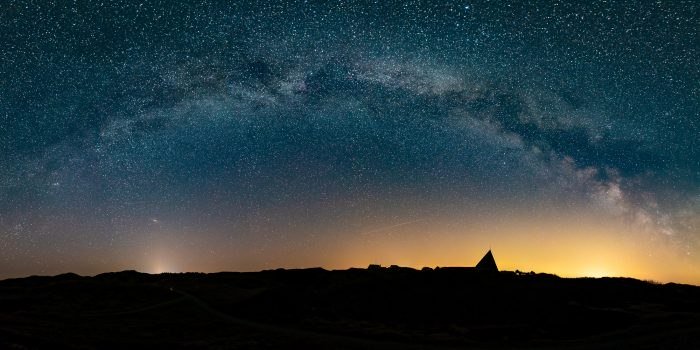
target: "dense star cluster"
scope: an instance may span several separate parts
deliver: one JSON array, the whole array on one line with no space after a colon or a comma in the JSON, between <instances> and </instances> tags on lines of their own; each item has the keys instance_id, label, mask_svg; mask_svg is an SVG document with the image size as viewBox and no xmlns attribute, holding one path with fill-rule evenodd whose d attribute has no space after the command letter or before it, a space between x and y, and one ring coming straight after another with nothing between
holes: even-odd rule
<instances>
[{"instance_id":1,"label":"dense star cluster","mask_svg":"<svg viewBox=\"0 0 700 350\"><path fill-rule=\"evenodd\" d=\"M650 2L468 1L313 1L245 2L211 1L180 3L169 1L6 1L0 6L0 277L73 270L88 273L125 268L148 270L233 270L306 265L363 265L393 249L391 244L410 239L400 232L412 228L418 231L411 239L425 246L458 240L465 244L492 231L491 243L516 246L526 237L498 233L498 222L533 216L550 223L572 213L621 226L612 233L646 257L665 251L680 262L697 266L700 243L700 44L700 5L695 1ZM495 229L476 231L454 229L473 220ZM537 237L544 240L566 234L541 225ZM690 269L672 278L700 281L700 269ZM570 234L569 242L591 240L584 234ZM360 252L373 245L384 247L367 256ZM356 258L333 260L343 254Z\"/></svg>"}]
</instances>

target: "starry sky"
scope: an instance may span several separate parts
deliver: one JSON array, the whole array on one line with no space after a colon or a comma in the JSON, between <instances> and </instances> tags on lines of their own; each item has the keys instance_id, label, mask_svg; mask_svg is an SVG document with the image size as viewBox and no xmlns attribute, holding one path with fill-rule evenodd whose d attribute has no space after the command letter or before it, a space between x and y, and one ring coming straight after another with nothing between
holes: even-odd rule
<instances>
[{"instance_id":1,"label":"starry sky","mask_svg":"<svg viewBox=\"0 0 700 350\"><path fill-rule=\"evenodd\" d=\"M248 270L303 267L345 268L373 263L413 266L473 266L490 246L501 269L549 272L565 276L622 276L700 284L700 3L693 1L295 1L133 1L5 0L0 5L0 278L68 272L87 274L128 269L150 272Z\"/></svg>"}]
</instances>

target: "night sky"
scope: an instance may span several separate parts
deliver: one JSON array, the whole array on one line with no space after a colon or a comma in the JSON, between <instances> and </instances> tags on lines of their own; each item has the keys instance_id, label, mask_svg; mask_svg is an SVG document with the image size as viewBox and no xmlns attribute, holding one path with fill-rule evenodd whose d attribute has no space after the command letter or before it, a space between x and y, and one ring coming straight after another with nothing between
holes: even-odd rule
<instances>
[{"instance_id":1,"label":"night sky","mask_svg":"<svg viewBox=\"0 0 700 350\"><path fill-rule=\"evenodd\" d=\"M253 270L321 266L327 268L363 267L371 263L411 266L473 266L490 246L501 269L549 272L565 276L621 276L700 284L700 3L696 1L369 1L210 1L194 4L171 1L4 1L0 5L0 278L68 272L87 274L128 269L150 272Z\"/></svg>"}]
</instances>

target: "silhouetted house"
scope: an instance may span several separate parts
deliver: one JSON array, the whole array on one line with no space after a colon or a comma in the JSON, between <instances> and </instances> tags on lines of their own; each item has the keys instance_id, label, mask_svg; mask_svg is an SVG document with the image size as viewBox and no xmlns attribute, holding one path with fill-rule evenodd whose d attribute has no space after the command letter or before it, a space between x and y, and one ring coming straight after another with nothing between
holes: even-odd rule
<instances>
[{"instance_id":1,"label":"silhouetted house","mask_svg":"<svg viewBox=\"0 0 700 350\"><path fill-rule=\"evenodd\" d=\"M485 255L477 264L475 267L477 270L484 271L497 272L499 271L492 253L490 249Z\"/></svg>"},{"instance_id":2,"label":"silhouetted house","mask_svg":"<svg viewBox=\"0 0 700 350\"><path fill-rule=\"evenodd\" d=\"M490 249L479 262L473 267L436 267L433 271L438 271L450 273L473 273L488 272L486 273L495 272L499 272L497 265Z\"/></svg>"}]
</instances>

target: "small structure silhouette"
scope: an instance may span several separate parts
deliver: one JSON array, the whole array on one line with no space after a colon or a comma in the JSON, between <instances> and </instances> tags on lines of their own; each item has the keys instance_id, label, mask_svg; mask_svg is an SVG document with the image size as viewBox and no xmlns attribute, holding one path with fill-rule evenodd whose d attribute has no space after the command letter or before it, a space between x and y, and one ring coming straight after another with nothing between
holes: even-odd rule
<instances>
[{"instance_id":1,"label":"small structure silhouette","mask_svg":"<svg viewBox=\"0 0 700 350\"><path fill-rule=\"evenodd\" d=\"M380 271L382 270L382 266L379 264L370 264L367 269L367 270L374 271Z\"/></svg>"},{"instance_id":2,"label":"small structure silhouette","mask_svg":"<svg viewBox=\"0 0 700 350\"><path fill-rule=\"evenodd\" d=\"M484 256L477 264L475 267L477 270L484 271L497 272L499 271L492 253L490 249Z\"/></svg>"}]
</instances>

